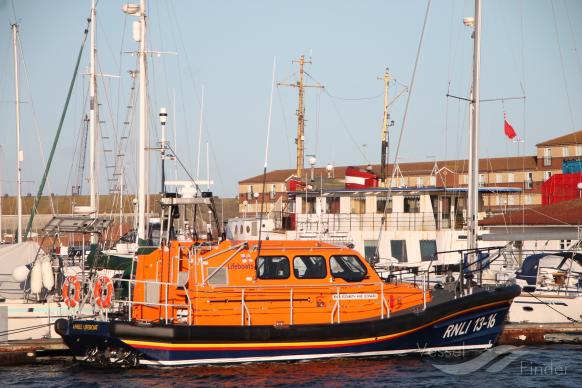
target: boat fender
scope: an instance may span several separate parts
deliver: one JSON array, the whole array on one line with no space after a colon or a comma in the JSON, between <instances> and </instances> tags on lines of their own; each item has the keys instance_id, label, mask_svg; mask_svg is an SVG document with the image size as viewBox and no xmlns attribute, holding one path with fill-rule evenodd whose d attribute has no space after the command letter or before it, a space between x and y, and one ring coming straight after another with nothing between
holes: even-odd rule
<instances>
[{"instance_id":1,"label":"boat fender","mask_svg":"<svg viewBox=\"0 0 582 388\"><path fill-rule=\"evenodd\" d=\"M70 308L75 307L78 303L80 299L81 283L76 276L68 276L63 284L61 291L64 303Z\"/></svg>"},{"instance_id":2,"label":"boat fender","mask_svg":"<svg viewBox=\"0 0 582 388\"><path fill-rule=\"evenodd\" d=\"M47 258L46 260L42 261L41 265L42 281L43 284L46 289L50 291L54 286L55 282L54 281L54 277L51 260Z\"/></svg>"},{"instance_id":3,"label":"boat fender","mask_svg":"<svg viewBox=\"0 0 582 388\"><path fill-rule=\"evenodd\" d=\"M109 277L105 276L100 276L97 281L94 288L94 294L96 305L103 309L106 309L110 307L113 294L113 282Z\"/></svg>"},{"instance_id":4,"label":"boat fender","mask_svg":"<svg viewBox=\"0 0 582 388\"><path fill-rule=\"evenodd\" d=\"M26 266L24 265L16 267L13 271L12 274L13 279L17 282L23 282L27 279L30 272L30 269Z\"/></svg>"},{"instance_id":5,"label":"boat fender","mask_svg":"<svg viewBox=\"0 0 582 388\"><path fill-rule=\"evenodd\" d=\"M42 290L42 273L41 264L38 260L34 265L31 272L31 293L34 294L39 294Z\"/></svg>"}]
</instances>

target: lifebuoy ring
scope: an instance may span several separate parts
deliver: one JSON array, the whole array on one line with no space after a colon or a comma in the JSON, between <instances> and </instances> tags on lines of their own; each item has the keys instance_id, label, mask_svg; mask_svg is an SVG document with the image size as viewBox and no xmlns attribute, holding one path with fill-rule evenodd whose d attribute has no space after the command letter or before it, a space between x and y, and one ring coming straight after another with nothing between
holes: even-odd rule
<instances>
[{"instance_id":1,"label":"lifebuoy ring","mask_svg":"<svg viewBox=\"0 0 582 388\"><path fill-rule=\"evenodd\" d=\"M97 281L94 288L94 295L96 304L101 308L105 309L110 308L113 294L113 283L109 277L105 276L100 276Z\"/></svg>"},{"instance_id":2,"label":"lifebuoy ring","mask_svg":"<svg viewBox=\"0 0 582 388\"><path fill-rule=\"evenodd\" d=\"M75 307L78 303L80 299L81 283L76 276L68 276L63 284L62 289L62 295L64 303L70 308Z\"/></svg>"}]
</instances>

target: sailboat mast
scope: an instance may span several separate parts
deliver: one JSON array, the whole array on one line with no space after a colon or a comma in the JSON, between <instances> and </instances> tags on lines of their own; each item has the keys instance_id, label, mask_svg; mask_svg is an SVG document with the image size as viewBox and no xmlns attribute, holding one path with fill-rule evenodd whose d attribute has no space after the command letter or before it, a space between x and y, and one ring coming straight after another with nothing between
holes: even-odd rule
<instances>
[{"instance_id":1,"label":"sailboat mast","mask_svg":"<svg viewBox=\"0 0 582 388\"><path fill-rule=\"evenodd\" d=\"M22 180L21 177L21 163L23 160L23 152L21 148L20 127L20 110L19 87L18 56L17 41L18 25L15 23L11 25L13 40L14 64L15 100L16 126L17 159L17 169L16 173L17 195L17 243L22 242L23 235L22 226L22 210L21 187Z\"/></svg>"},{"instance_id":2,"label":"sailboat mast","mask_svg":"<svg viewBox=\"0 0 582 388\"><path fill-rule=\"evenodd\" d=\"M479 185L478 146L478 139L480 115L480 87L479 83L480 77L481 19L481 0L475 0L474 35L473 80L471 103L471 119L469 142L469 175L468 198L468 249L472 250L477 248L478 212L478 204L479 200L478 193ZM469 254L469 263L473 263L476 259L474 254Z\"/></svg>"},{"instance_id":3,"label":"sailboat mast","mask_svg":"<svg viewBox=\"0 0 582 388\"><path fill-rule=\"evenodd\" d=\"M146 191L147 187L146 164L147 163L146 156L147 124L147 94L146 73L147 69L146 54L146 0L140 0L139 21L139 73L139 83L140 87L139 102L140 111L139 116L139 148L138 152L139 156L138 163L138 240L146 240Z\"/></svg>"},{"instance_id":4,"label":"sailboat mast","mask_svg":"<svg viewBox=\"0 0 582 388\"><path fill-rule=\"evenodd\" d=\"M91 18L90 25L90 63L89 102L89 174L90 196L90 208L92 214L98 215L98 206L97 181L97 155L96 151L97 147L97 110L98 108L96 78L96 48L95 41L96 19L96 5L95 0L92 0ZM91 237L91 244L97 243L97 236L93 234Z\"/></svg>"},{"instance_id":5,"label":"sailboat mast","mask_svg":"<svg viewBox=\"0 0 582 388\"><path fill-rule=\"evenodd\" d=\"M387 158L388 144L388 132L389 120L388 103L389 105L388 93L389 81L392 79L387 68L384 73L383 77L379 78L384 81L384 107L383 122L381 138L381 179L384 184L386 184L386 178L387 174L386 169Z\"/></svg>"}]
</instances>

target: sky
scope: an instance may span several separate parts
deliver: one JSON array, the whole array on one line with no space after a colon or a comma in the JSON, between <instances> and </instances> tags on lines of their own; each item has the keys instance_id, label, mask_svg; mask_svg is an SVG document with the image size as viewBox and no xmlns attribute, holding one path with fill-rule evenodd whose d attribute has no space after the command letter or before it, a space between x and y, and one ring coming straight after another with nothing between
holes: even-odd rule
<instances>
[{"instance_id":1,"label":"sky","mask_svg":"<svg viewBox=\"0 0 582 388\"><path fill-rule=\"evenodd\" d=\"M168 108L168 139L189 175L215 181L212 190L218 195L230 197L237 195L237 181L262 173L265 157L273 66L275 62L275 83L296 83L299 65L291 62L303 54L313 63L306 65L307 83L325 85L325 89L306 89L306 154L316 156L318 166L339 166L379 163L383 102L383 83L379 78L387 67L394 78L389 90L392 102L389 161L409 162L467 158L468 102L446 97L447 93L467 98L472 76L472 31L462 23L464 17L474 15L474 1L442 0L431 3L413 89L410 85L426 9L427 1L337 0L306 1L228 0L205 1L149 0L146 10L149 19L148 50L158 52L148 58L150 146L156 148L160 133L157 115L160 107ZM481 98L497 100L481 103L480 157L532 155L538 142L582 129L582 16L582 2L574 0L483 0ZM36 193L62 113L90 9L90 0L0 0L0 88L2 192L14 194L16 161L14 84L11 23L18 22L21 47L20 69L23 193ZM135 193L137 115L130 109L131 81L128 71L137 67L130 27L135 18L121 13L122 1L100 0L97 5L97 51L99 72L108 75L98 78L102 143L100 147L100 193L107 193L116 144L126 144L124 164L126 192ZM87 41L45 193L66 194L81 180L85 194L89 185L79 178L83 117L87 110L88 81L86 75L89 62ZM297 88L274 87L267 164L269 170L295 167ZM159 192L159 156L151 151L150 192ZM522 141L510 142L503 134L504 112ZM173 161L166 163L168 176L186 179L187 173ZM202 120L201 153L198 152L199 128ZM204 89L204 114L200 120L202 93ZM395 149L402 130L398 156ZM130 131L124 121L134 123ZM407 119L403 120L408 100ZM130 140L118 140L128 134Z\"/></svg>"}]
</instances>

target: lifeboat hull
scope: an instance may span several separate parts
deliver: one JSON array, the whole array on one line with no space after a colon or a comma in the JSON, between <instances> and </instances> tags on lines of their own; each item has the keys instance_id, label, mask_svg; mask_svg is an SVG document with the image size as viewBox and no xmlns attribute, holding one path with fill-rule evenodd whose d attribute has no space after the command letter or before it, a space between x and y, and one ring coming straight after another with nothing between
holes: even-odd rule
<instances>
[{"instance_id":1,"label":"lifeboat hull","mask_svg":"<svg viewBox=\"0 0 582 388\"><path fill-rule=\"evenodd\" d=\"M142 325L132 322L114 321L58 320L55 328L78 359L132 365L180 365L275 361L343 357L363 357L413 353L426 354L437 351L454 350L477 350L492 347L501 332L512 300L521 291L517 285L489 291L482 291L472 295L429 305L425 310L405 312L383 319L334 324L276 326L194 326L171 324L166 325L158 324Z\"/></svg>"}]
</instances>

